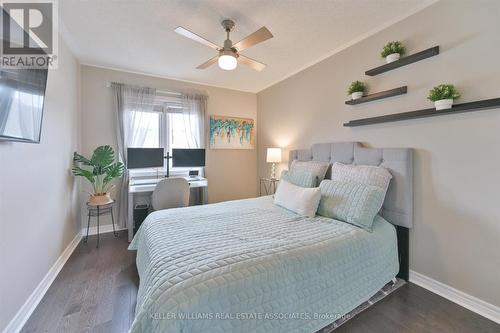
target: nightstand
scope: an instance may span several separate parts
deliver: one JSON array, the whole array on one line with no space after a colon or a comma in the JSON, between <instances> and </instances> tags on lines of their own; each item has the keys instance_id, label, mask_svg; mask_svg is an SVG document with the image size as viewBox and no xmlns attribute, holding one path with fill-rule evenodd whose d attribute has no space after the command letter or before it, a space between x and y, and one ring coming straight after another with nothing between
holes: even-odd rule
<instances>
[{"instance_id":1,"label":"nightstand","mask_svg":"<svg viewBox=\"0 0 500 333\"><path fill-rule=\"evenodd\" d=\"M259 193L260 196L265 195L271 195L275 193L279 182L279 179L275 178L261 178L260 180ZM264 187L264 195L262 190Z\"/></svg>"}]
</instances>

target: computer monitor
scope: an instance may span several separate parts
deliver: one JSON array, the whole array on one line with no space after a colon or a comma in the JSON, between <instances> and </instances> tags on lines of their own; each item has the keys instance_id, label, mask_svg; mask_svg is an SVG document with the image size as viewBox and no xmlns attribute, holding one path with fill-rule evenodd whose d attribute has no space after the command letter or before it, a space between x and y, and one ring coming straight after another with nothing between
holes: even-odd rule
<instances>
[{"instance_id":1,"label":"computer monitor","mask_svg":"<svg viewBox=\"0 0 500 333\"><path fill-rule=\"evenodd\" d=\"M127 169L148 168L162 168L164 165L164 148L127 148Z\"/></svg>"},{"instance_id":2,"label":"computer monitor","mask_svg":"<svg viewBox=\"0 0 500 333\"><path fill-rule=\"evenodd\" d=\"M179 149L175 148L177 149L172 149L172 167L205 167L205 149Z\"/></svg>"}]
</instances>

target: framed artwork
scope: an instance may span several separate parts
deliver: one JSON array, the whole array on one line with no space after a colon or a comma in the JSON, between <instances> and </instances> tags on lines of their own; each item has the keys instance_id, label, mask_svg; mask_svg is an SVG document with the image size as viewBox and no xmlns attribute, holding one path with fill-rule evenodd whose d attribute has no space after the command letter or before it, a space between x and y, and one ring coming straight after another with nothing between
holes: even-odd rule
<instances>
[{"instance_id":1,"label":"framed artwork","mask_svg":"<svg viewBox=\"0 0 500 333\"><path fill-rule=\"evenodd\" d=\"M255 130L254 125L254 119L235 117L210 115L209 133L210 149L254 149Z\"/></svg>"}]
</instances>

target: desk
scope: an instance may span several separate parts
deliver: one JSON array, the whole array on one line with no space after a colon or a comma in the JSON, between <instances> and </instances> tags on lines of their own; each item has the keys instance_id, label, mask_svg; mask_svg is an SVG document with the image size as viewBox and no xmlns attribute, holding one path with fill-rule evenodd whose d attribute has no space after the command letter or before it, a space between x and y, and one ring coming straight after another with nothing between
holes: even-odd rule
<instances>
[{"instance_id":1,"label":"desk","mask_svg":"<svg viewBox=\"0 0 500 333\"><path fill-rule=\"evenodd\" d=\"M127 219L128 239L131 243L133 236L133 227L134 223L133 218L133 213L134 203L137 202L138 196L142 195L143 197L147 197L149 202L150 196L156 187L157 183L165 178L149 178L147 179L130 179L128 191L128 214ZM190 205L197 204L191 200L192 194L198 191L199 199L199 204L206 204L208 201L207 188L208 190L208 179L199 177L198 178L184 177L188 182L191 190L190 197Z\"/></svg>"}]
</instances>

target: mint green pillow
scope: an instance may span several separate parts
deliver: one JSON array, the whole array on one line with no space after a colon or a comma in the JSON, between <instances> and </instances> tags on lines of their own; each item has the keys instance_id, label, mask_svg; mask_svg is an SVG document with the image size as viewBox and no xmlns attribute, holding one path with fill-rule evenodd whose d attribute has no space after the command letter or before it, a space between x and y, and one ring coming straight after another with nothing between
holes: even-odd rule
<instances>
[{"instance_id":1,"label":"mint green pillow","mask_svg":"<svg viewBox=\"0 0 500 333\"><path fill-rule=\"evenodd\" d=\"M338 220L358 226L366 230L371 232L374 218L380 210L383 204L385 196L385 192L381 187L357 183L348 183L329 180L323 180L320 185L321 194L321 198L318 210L318 215L320 215Z\"/></svg>"},{"instance_id":2,"label":"mint green pillow","mask_svg":"<svg viewBox=\"0 0 500 333\"><path fill-rule=\"evenodd\" d=\"M284 170L281 174L281 180L284 180L297 186L303 187L307 187L309 188L318 186L318 177L314 176L311 172L299 171L290 171Z\"/></svg>"}]
</instances>

